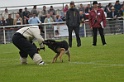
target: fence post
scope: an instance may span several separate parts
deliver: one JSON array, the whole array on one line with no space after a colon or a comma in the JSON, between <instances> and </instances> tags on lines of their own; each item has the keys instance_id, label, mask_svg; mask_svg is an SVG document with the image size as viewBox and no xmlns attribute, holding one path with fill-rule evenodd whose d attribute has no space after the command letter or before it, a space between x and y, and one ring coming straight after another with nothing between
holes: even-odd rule
<instances>
[{"instance_id":1,"label":"fence post","mask_svg":"<svg viewBox=\"0 0 124 82\"><path fill-rule=\"evenodd\" d=\"M84 22L83 26L84 24L84 37L86 37L86 26Z\"/></svg>"},{"instance_id":2,"label":"fence post","mask_svg":"<svg viewBox=\"0 0 124 82\"><path fill-rule=\"evenodd\" d=\"M3 27L3 36L4 42L2 43L6 44L6 36L5 31L5 27Z\"/></svg>"},{"instance_id":3,"label":"fence post","mask_svg":"<svg viewBox=\"0 0 124 82\"><path fill-rule=\"evenodd\" d=\"M46 26L44 26L44 37L46 41Z\"/></svg>"},{"instance_id":4,"label":"fence post","mask_svg":"<svg viewBox=\"0 0 124 82\"><path fill-rule=\"evenodd\" d=\"M122 19L123 23L122 33L124 33L124 9L123 11L123 18L122 16L123 20Z\"/></svg>"}]
</instances>

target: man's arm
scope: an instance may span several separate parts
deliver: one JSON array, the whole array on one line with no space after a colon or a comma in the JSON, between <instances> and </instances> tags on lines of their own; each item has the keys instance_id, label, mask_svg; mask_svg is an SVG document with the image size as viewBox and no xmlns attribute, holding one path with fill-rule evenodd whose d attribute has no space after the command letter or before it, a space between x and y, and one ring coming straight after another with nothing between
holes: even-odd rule
<instances>
[{"instance_id":1,"label":"man's arm","mask_svg":"<svg viewBox=\"0 0 124 82\"><path fill-rule=\"evenodd\" d=\"M67 10L66 17L66 25L69 26L69 23L68 25L69 21L69 14Z\"/></svg>"}]
</instances>

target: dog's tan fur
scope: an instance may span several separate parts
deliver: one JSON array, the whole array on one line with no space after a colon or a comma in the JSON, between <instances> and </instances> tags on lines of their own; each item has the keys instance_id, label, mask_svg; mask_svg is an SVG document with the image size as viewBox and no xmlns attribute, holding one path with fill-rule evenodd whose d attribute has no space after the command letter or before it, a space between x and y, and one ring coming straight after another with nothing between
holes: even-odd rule
<instances>
[{"instance_id":1,"label":"dog's tan fur","mask_svg":"<svg viewBox=\"0 0 124 82\"><path fill-rule=\"evenodd\" d=\"M61 63L62 62L63 62L62 58L63 54L67 54L68 56L68 61L70 61L70 53L68 49L67 51L63 48L58 48L57 50L61 53L57 53L54 57L52 63L56 62L58 57L59 57Z\"/></svg>"}]
</instances>

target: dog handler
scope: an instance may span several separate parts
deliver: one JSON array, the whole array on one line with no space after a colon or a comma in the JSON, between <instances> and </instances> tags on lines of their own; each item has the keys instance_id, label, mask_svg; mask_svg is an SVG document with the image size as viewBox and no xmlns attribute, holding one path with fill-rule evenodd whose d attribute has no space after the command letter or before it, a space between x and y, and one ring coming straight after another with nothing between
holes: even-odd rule
<instances>
[{"instance_id":1,"label":"dog handler","mask_svg":"<svg viewBox=\"0 0 124 82\"><path fill-rule=\"evenodd\" d=\"M93 44L91 45L96 46L97 44L97 30L99 31L101 38L103 46L104 45L106 45L106 43L104 35L104 28L106 25L106 19L104 13L104 11L102 9L98 8L98 4L97 1L93 1L93 8L89 14L89 21L90 27L93 31Z\"/></svg>"},{"instance_id":2,"label":"dog handler","mask_svg":"<svg viewBox=\"0 0 124 82\"><path fill-rule=\"evenodd\" d=\"M29 55L35 63L39 65L43 65L44 63L42 60L42 58L38 52L37 48L33 42L34 39L36 38L37 39L41 49L42 48L44 47L44 46L42 42L44 41L44 40L40 34L40 31L39 26L30 26L26 27L22 27L21 29L17 30L15 34L13 35L12 40L13 44L20 50L19 55L20 53L20 58L21 64L27 64L27 61L28 53Z\"/></svg>"}]
</instances>

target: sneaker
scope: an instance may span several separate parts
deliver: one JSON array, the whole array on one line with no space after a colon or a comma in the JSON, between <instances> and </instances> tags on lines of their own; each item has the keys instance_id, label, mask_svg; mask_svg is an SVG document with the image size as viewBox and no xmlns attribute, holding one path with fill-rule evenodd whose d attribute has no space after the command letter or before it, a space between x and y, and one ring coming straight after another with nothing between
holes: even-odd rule
<instances>
[{"instance_id":1,"label":"sneaker","mask_svg":"<svg viewBox=\"0 0 124 82\"><path fill-rule=\"evenodd\" d=\"M77 45L77 47L81 47L81 45Z\"/></svg>"},{"instance_id":2,"label":"sneaker","mask_svg":"<svg viewBox=\"0 0 124 82\"><path fill-rule=\"evenodd\" d=\"M108 45L106 44L106 43L102 45L104 46Z\"/></svg>"},{"instance_id":3,"label":"sneaker","mask_svg":"<svg viewBox=\"0 0 124 82\"><path fill-rule=\"evenodd\" d=\"M92 44L92 46L97 46L94 44Z\"/></svg>"},{"instance_id":4,"label":"sneaker","mask_svg":"<svg viewBox=\"0 0 124 82\"><path fill-rule=\"evenodd\" d=\"M42 60L39 64L40 65L44 65L45 64Z\"/></svg>"}]
</instances>

